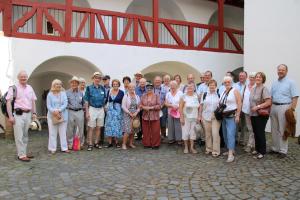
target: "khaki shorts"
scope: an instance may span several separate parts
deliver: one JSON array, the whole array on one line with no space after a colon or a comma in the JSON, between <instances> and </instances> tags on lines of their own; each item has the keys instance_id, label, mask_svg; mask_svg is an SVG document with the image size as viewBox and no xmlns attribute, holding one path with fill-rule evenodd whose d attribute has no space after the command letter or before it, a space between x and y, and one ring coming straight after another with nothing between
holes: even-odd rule
<instances>
[{"instance_id":1,"label":"khaki shorts","mask_svg":"<svg viewBox=\"0 0 300 200\"><path fill-rule=\"evenodd\" d=\"M90 106L89 108L89 112L90 118L87 123L88 127L94 128L96 127L100 127L104 126L104 119L105 115L103 106L102 108L95 108Z\"/></svg>"},{"instance_id":2,"label":"khaki shorts","mask_svg":"<svg viewBox=\"0 0 300 200\"><path fill-rule=\"evenodd\" d=\"M196 133L194 129L194 128L197 123L198 122L194 121L185 120L185 123L183 127L182 125L182 140L196 140Z\"/></svg>"}]
</instances>

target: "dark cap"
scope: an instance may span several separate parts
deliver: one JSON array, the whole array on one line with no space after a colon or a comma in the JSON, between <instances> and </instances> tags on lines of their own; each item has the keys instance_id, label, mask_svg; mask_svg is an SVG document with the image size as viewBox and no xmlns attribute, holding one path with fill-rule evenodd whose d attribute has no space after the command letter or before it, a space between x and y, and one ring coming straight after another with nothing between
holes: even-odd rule
<instances>
[{"instance_id":1,"label":"dark cap","mask_svg":"<svg viewBox=\"0 0 300 200\"><path fill-rule=\"evenodd\" d=\"M153 89L154 85L150 82L149 81L146 85L146 88L151 88L152 87Z\"/></svg>"},{"instance_id":2,"label":"dark cap","mask_svg":"<svg viewBox=\"0 0 300 200\"><path fill-rule=\"evenodd\" d=\"M105 75L102 79L104 80L108 80L109 79L110 80L111 79L109 75Z\"/></svg>"}]
</instances>

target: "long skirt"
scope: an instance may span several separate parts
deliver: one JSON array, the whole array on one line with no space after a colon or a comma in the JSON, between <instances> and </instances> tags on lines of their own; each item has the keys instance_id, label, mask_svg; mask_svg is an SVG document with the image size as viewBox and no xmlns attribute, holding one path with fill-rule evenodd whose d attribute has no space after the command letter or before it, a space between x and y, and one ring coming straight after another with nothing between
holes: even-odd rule
<instances>
[{"instance_id":1,"label":"long skirt","mask_svg":"<svg viewBox=\"0 0 300 200\"><path fill-rule=\"evenodd\" d=\"M142 142L145 147L159 147L160 145L161 140L160 133L160 121L158 120L154 120L149 122L148 120L144 120L143 118L142 123L143 138Z\"/></svg>"}]
</instances>

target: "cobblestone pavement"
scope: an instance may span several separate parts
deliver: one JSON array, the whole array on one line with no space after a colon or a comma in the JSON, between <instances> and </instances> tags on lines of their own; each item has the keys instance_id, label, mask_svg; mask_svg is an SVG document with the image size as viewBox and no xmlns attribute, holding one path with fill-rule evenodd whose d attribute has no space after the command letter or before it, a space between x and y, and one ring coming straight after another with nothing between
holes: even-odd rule
<instances>
[{"instance_id":1,"label":"cobblestone pavement","mask_svg":"<svg viewBox=\"0 0 300 200\"><path fill-rule=\"evenodd\" d=\"M262 160L256 160L239 149L236 161L230 164L225 162L225 157L214 158L204 155L203 148L197 150L202 151L196 155L184 155L180 147L165 144L158 150L144 149L139 143L138 148L125 151L118 149L109 149L75 152L69 154L59 153L50 156L47 151L47 134L34 134L30 135L30 149L36 158L29 163L23 163L16 160L14 142L0 139L0 199L63 199L67 200L78 199L155 199L163 200L168 199L300 199L300 146L296 143L296 139L290 140L290 149L288 157L280 160L275 155L268 155Z\"/></svg>"}]
</instances>

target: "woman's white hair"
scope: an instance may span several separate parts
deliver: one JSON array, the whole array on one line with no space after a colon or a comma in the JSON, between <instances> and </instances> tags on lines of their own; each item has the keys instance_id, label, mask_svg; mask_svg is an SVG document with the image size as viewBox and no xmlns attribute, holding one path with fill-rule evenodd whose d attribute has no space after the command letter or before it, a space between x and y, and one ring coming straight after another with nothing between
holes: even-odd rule
<instances>
[{"instance_id":1,"label":"woman's white hair","mask_svg":"<svg viewBox=\"0 0 300 200\"><path fill-rule=\"evenodd\" d=\"M55 91L53 92L59 92L63 91L64 90L63 87L61 87L61 90L59 91L56 90L55 86L56 84L60 84L62 86L62 82L62 81L58 79L54 79L51 84L51 92Z\"/></svg>"},{"instance_id":2,"label":"woman's white hair","mask_svg":"<svg viewBox=\"0 0 300 200\"><path fill-rule=\"evenodd\" d=\"M226 76L223 78L223 82L228 81L233 82L233 80L231 76Z\"/></svg>"},{"instance_id":3,"label":"woman's white hair","mask_svg":"<svg viewBox=\"0 0 300 200\"><path fill-rule=\"evenodd\" d=\"M175 85L177 88L178 85L176 81L174 80L173 79L170 83L170 85Z\"/></svg>"}]
</instances>

